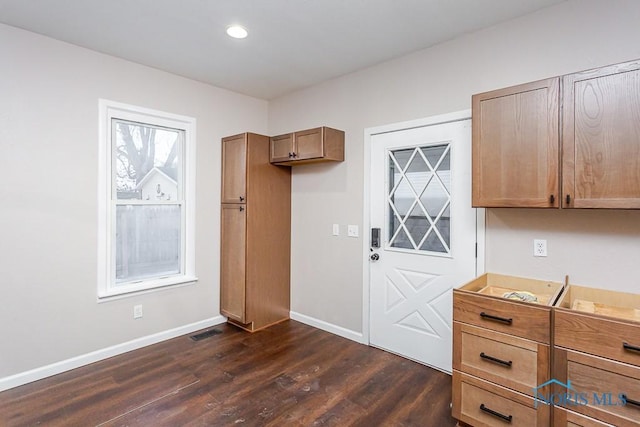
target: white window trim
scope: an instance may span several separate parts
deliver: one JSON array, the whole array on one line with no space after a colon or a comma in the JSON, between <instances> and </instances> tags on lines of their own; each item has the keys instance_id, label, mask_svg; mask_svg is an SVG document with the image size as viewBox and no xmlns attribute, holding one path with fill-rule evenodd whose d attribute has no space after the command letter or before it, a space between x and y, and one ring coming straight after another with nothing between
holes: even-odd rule
<instances>
[{"instance_id":1,"label":"white window trim","mask_svg":"<svg viewBox=\"0 0 640 427\"><path fill-rule=\"evenodd\" d=\"M196 119L188 117L140 107L99 98L98 209L98 272L97 300L101 302L162 289L166 287L195 283L197 279L195 272L195 215ZM113 211L111 207L112 186L111 121L112 117L184 130L184 185L183 248L184 274L144 280L123 286L113 286L113 256L112 219Z\"/></svg>"}]
</instances>

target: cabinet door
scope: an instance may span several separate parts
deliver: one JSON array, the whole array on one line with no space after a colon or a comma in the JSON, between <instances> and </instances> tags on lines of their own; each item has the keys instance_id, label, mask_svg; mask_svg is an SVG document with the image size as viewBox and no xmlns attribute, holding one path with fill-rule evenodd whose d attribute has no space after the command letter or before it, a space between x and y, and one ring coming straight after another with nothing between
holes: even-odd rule
<instances>
[{"instance_id":1,"label":"cabinet door","mask_svg":"<svg viewBox=\"0 0 640 427\"><path fill-rule=\"evenodd\" d=\"M323 135L322 128L313 129L297 132L295 132L295 160L301 160L317 158L322 158L324 155Z\"/></svg>"},{"instance_id":2,"label":"cabinet door","mask_svg":"<svg viewBox=\"0 0 640 427\"><path fill-rule=\"evenodd\" d=\"M222 203L244 203L246 200L246 167L247 137L245 133L240 135L234 136L222 139L222 180L221 199Z\"/></svg>"},{"instance_id":3,"label":"cabinet door","mask_svg":"<svg viewBox=\"0 0 640 427\"><path fill-rule=\"evenodd\" d=\"M563 207L584 208L640 208L640 60L564 76L563 84Z\"/></svg>"},{"instance_id":4,"label":"cabinet door","mask_svg":"<svg viewBox=\"0 0 640 427\"><path fill-rule=\"evenodd\" d=\"M293 142L293 134L291 133L289 134L281 135L270 138L270 162L276 162L287 161L292 160L292 156L294 151Z\"/></svg>"},{"instance_id":5,"label":"cabinet door","mask_svg":"<svg viewBox=\"0 0 640 427\"><path fill-rule=\"evenodd\" d=\"M475 95L472 99L472 160L473 188L472 203L474 207L525 207L546 208L559 206L559 127L559 77Z\"/></svg>"},{"instance_id":6,"label":"cabinet door","mask_svg":"<svg viewBox=\"0 0 640 427\"><path fill-rule=\"evenodd\" d=\"M221 209L221 267L220 299L221 313L242 323L248 323L246 317L246 246L246 212L245 205L239 204L222 204Z\"/></svg>"}]
</instances>

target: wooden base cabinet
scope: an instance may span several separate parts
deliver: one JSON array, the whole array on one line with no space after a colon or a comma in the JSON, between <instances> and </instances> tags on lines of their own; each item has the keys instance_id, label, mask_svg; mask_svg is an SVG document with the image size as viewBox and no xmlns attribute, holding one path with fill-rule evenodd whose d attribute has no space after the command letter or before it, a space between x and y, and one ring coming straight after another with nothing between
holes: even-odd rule
<instances>
[{"instance_id":1,"label":"wooden base cabinet","mask_svg":"<svg viewBox=\"0 0 640 427\"><path fill-rule=\"evenodd\" d=\"M538 386L549 380L551 368L551 306L562 289L562 283L542 281L488 273L453 291L453 398L452 413L455 418L471 426L549 426L551 414L549 406L536 401L534 392ZM525 302L513 300L503 297L514 292L534 296L537 302Z\"/></svg>"},{"instance_id":2,"label":"wooden base cabinet","mask_svg":"<svg viewBox=\"0 0 640 427\"><path fill-rule=\"evenodd\" d=\"M537 403L532 397L518 393L496 384L454 370L453 375L453 387L455 391L453 395L453 417L464 423L473 426L501 427L508 425L523 427L546 427L550 426L551 412L550 405Z\"/></svg>"},{"instance_id":3,"label":"wooden base cabinet","mask_svg":"<svg viewBox=\"0 0 640 427\"><path fill-rule=\"evenodd\" d=\"M640 426L640 295L570 285L566 288L554 309L554 377L571 388L570 392L582 396L578 405L573 402L558 405L581 415L586 425L603 425L628 426ZM557 385L555 392L561 394L567 391L563 385Z\"/></svg>"},{"instance_id":4,"label":"wooden base cabinet","mask_svg":"<svg viewBox=\"0 0 640 427\"><path fill-rule=\"evenodd\" d=\"M604 423L588 417L579 414L570 410L556 406L554 406L553 415L554 425L559 427L563 426L570 427L616 427L611 424Z\"/></svg>"},{"instance_id":5,"label":"wooden base cabinet","mask_svg":"<svg viewBox=\"0 0 640 427\"><path fill-rule=\"evenodd\" d=\"M220 309L222 314L228 317L229 322L252 332L288 319L290 307L290 269L291 169L271 165L269 161L269 137L250 133L245 133L222 139L221 265L220 286Z\"/></svg>"}]
</instances>

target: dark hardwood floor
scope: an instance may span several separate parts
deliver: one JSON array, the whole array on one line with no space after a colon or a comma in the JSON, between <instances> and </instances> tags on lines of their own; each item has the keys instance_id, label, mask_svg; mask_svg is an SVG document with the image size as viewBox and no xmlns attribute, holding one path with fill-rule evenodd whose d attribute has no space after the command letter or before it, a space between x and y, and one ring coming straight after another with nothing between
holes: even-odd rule
<instances>
[{"instance_id":1,"label":"dark hardwood floor","mask_svg":"<svg viewBox=\"0 0 640 427\"><path fill-rule=\"evenodd\" d=\"M197 342L183 336L0 393L0 426L320 426L453 426L457 423L450 417L451 380L448 375L386 352L365 346L294 321L287 321L260 332L250 334L227 324L218 326L224 333Z\"/></svg>"}]
</instances>

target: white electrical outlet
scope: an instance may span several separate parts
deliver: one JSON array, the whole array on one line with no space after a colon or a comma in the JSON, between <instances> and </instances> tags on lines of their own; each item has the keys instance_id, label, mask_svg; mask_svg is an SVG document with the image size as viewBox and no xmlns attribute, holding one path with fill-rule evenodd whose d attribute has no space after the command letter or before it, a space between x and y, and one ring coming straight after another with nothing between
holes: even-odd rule
<instances>
[{"instance_id":1,"label":"white electrical outlet","mask_svg":"<svg viewBox=\"0 0 640 427\"><path fill-rule=\"evenodd\" d=\"M350 237L358 237L359 233L358 226L356 225L348 225L348 230L347 230L349 238Z\"/></svg>"},{"instance_id":2,"label":"white electrical outlet","mask_svg":"<svg viewBox=\"0 0 640 427\"><path fill-rule=\"evenodd\" d=\"M333 236L339 236L340 234L340 229L339 224L333 224Z\"/></svg>"},{"instance_id":3,"label":"white electrical outlet","mask_svg":"<svg viewBox=\"0 0 640 427\"><path fill-rule=\"evenodd\" d=\"M536 257L546 257L547 255L547 241L543 239L534 239L534 243L533 256Z\"/></svg>"},{"instance_id":4,"label":"white electrical outlet","mask_svg":"<svg viewBox=\"0 0 640 427\"><path fill-rule=\"evenodd\" d=\"M135 305L133 309L133 315L134 319L142 318L143 316L143 312L142 305Z\"/></svg>"}]
</instances>

